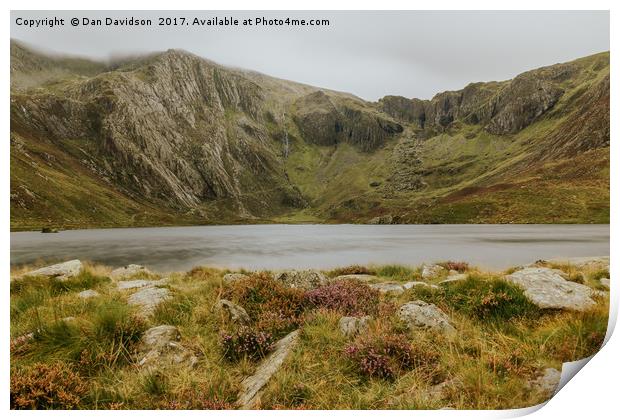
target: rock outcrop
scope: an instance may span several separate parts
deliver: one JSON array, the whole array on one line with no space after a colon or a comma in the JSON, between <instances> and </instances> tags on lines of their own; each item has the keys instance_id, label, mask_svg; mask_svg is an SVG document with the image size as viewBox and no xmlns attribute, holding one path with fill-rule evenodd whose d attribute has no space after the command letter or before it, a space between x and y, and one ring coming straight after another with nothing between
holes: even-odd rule
<instances>
[{"instance_id":1,"label":"rock outcrop","mask_svg":"<svg viewBox=\"0 0 620 420\"><path fill-rule=\"evenodd\" d=\"M169 281L166 279L155 280L135 279L137 280L119 281L116 286L118 290L125 290L137 288L141 288L159 286L166 284Z\"/></svg>"},{"instance_id":2,"label":"rock outcrop","mask_svg":"<svg viewBox=\"0 0 620 420\"><path fill-rule=\"evenodd\" d=\"M111 272L109 277L113 280L118 280L129 277L139 274L144 274L142 275L150 274L150 272L145 266L134 264L130 264L125 266L117 268Z\"/></svg>"},{"instance_id":3,"label":"rock outcrop","mask_svg":"<svg viewBox=\"0 0 620 420\"><path fill-rule=\"evenodd\" d=\"M320 145L335 145L341 142L347 142L363 151L372 151L380 147L390 138L403 131L403 127L396 122L378 114L370 107L360 101L343 101L331 97L323 91L317 91L301 98L295 103L297 110L294 119L301 133L307 141Z\"/></svg>"},{"instance_id":4,"label":"rock outcrop","mask_svg":"<svg viewBox=\"0 0 620 420\"><path fill-rule=\"evenodd\" d=\"M79 297L83 299L89 299L94 297L98 297L100 295L97 291L90 289L86 290L85 290L78 293L78 297Z\"/></svg>"},{"instance_id":5,"label":"rock outcrop","mask_svg":"<svg viewBox=\"0 0 620 420\"><path fill-rule=\"evenodd\" d=\"M237 405L242 409L252 409L260 396L261 391L271 378L279 369L298 342L299 330L295 330L277 342L272 353L260 363L253 375L248 377L241 382L241 389L238 396Z\"/></svg>"},{"instance_id":6,"label":"rock outcrop","mask_svg":"<svg viewBox=\"0 0 620 420\"><path fill-rule=\"evenodd\" d=\"M186 365L193 368L199 360L195 354L186 348L180 343L181 335L177 327L166 325L161 325L149 329L144 334L141 340L138 353L136 357L138 367L152 367L164 365Z\"/></svg>"},{"instance_id":7,"label":"rock outcrop","mask_svg":"<svg viewBox=\"0 0 620 420\"><path fill-rule=\"evenodd\" d=\"M433 278L438 276L446 272L447 270L443 267L439 265L435 264L424 264L422 267L422 278L425 279Z\"/></svg>"},{"instance_id":8,"label":"rock outcrop","mask_svg":"<svg viewBox=\"0 0 620 420\"><path fill-rule=\"evenodd\" d=\"M587 286L565 280L560 271L547 268L528 267L506 276L507 280L523 288L525 294L534 304L543 309L562 309L580 311L585 311L596 304L591 298L593 290Z\"/></svg>"},{"instance_id":9,"label":"rock outcrop","mask_svg":"<svg viewBox=\"0 0 620 420\"><path fill-rule=\"evenodd\" d=\"M334 281L347 281L349 280L354 281L358 281L366 283L375 283L380 281L380 278L374 275L366 274L348 274L346 275L341 275L337 276L332 279Z\"/></svg>"},{"instance_id":10,"label":"rock outcrop","mask_svg":"<svg viewBox=\"0 0 620 420\"><path fill-rule=\"evenodd\" d=\"M216 304L216 310L224 312L229 319L233 322L242 325L247 325L252 321L244 308L228 300L220 299Z\"/></svg>"},{"instance_id":11,"label":"rock outcrop","mask_svg":"<svg viewBox=\"0 0 620 420\"><path fill-rule=\"evenodd\" d=\"M451 325L449 317L442 311L434 305L420 300L416 300L405 304L400 307L397 313L399 319L407 324L410 329L415 330L430 330L439 332L450 336L456 332L455 328Z\"/></svg>"},{"instance_id":12,"label":"rock outcrop","mask_svg":"<svg viewBox=\"0 0 620 420\"><path fill-rule=\"evenodd\" d=\"M307 290L314 289L326 283L327 279L321 272L314 270L291 270L274 273L274 279L289 287Z\"/></svg>"},{"instance_id":13,"label":"rock outcrop","mask_svg":"<svg viewBox=\"0 0 620 420\"><path fill-rule=\"evenodd\" d=\"M344 336L349 337L357 335L365 332L368 328L368 324L371 319L371 316L356 317L346 316L339 319L339 327L341 332Z\"/></svg>"},{"instance_id":14,"label":"rock outcrop","mask_svg":"<svg viewBox=\"0 0 620 420\"><path fill-rule=\"evenodd\" d=\"M383 282L381 283L369 284L370 288L377 290L381 293L398 294L402 294L405 289L403 285L397 283Z\"/></svg>"},{"instance_id":15,"label":"rock outcrop","mask_svg":"<svg viewBox=\"0 0 620 420\"><path fill-rule=\"evenodd\" d=\"M417 281L411 281L404 284L403 283L403 288L406 290L416 287L426 287L436 289L440 288L437 285L431 284L425 282Z\"/></svg>"},{"instance_id":16,"label":"rock outcrop","mask_svg":"<svg viewBox=\"0 0 620 420\"><path fill-rule=\"evenodd\" d=\"M224 283L235 283L233 282L244 280L249 278L250 277L246 275L241 273L228 273L223 276L223 279Z\"/></svg>"},{"instance_id":17,"label":"rock outcrop","mask_svg":"<svg viewBox=\"0 0 620 420\"><path fill-rule=\"evenodd\" d=\"M80 260L76 259L60 263L45 267L29 272L24 275L29 276L40 276L51 277L63 281L79 275L82 270L83 266Z\"/></svg>"},{"instance_id":18,"label":"rock outcrop","mask_svg":"<svg viewBox=\"0 0 620 420\"><path fill-rule=\"evenodd\" d=\"M171 298L169 290L165 288L151 287L145 287L134 293L128 297L128 304L139 307L139 314L144 317L150 316L155 310L159 304Z\"/></svg>"},{"instance_id":19,"label":"rock outcrop","mask_svg":"<svg viewBox=\"0 0 620 420\"><path fill-rule=\"evenodd\" d=\"M540 392L546 395L550 398L557 390L561 377L561 372L556 369L552 368L546 368L542 373L542 374L535 379L529 382L528 386L535 391Z\"/></svg>"}]
</instances>

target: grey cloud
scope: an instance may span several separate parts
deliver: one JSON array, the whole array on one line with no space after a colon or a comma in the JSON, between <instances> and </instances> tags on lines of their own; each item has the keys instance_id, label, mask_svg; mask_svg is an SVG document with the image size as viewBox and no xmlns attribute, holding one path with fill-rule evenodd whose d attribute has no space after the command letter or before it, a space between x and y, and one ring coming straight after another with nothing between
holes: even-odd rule
<instances>
[{"instance_id":1,"label":"grey cloud","mask_svg":"<svg viewBox=\"0 0 620 420\"><path fill-rule=\"evenodd\" d=\"M11 37L48 50L103 59L116 55L141 53L181 48L222 64L259 71L274 76L318 86L352 93L369 100L375 100L385 95L394 94L408 97L429 98L441 91L461 88L470 82L508 79L526 70L609 50L609 13L605 11L393 11L386 12L316 11L309 12L211 11L80 11L44 12L12 11ZM196 17L233 16L239 18L258 16L283 16L331 19L330 27L279 28L131 27L88 27L26 28L15 24L16 17L39 18L48 16L71 17L111 17L134 16L154 19L159 16L177 16Z\"/></svg>"}]
</instances>

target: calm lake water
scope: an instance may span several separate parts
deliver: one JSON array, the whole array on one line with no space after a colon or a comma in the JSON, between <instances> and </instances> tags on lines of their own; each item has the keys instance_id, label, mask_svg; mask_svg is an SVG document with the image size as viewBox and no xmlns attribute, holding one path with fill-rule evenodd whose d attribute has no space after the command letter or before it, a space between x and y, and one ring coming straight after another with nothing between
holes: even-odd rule
<instances>
[{"instance_id":1,"label":"calm lake water","mask_svg":"<svg viewBox=\"0 0 620 420\"><path fill-rule=\"evenodd\" d=\"M544 259L609 255L609 225L245 225L241 226L215 226L75 230L51 234L28 232L11 233L11 265L17 265L36 262L81 259L117 266L131 263L142 264L159 271L187 270L198 265L256 269L311 268L323 269L352 264L380 264L395 263L409 265L448 260L466 261L485 268L500 269Z\"/></svg>"}]
</instances>

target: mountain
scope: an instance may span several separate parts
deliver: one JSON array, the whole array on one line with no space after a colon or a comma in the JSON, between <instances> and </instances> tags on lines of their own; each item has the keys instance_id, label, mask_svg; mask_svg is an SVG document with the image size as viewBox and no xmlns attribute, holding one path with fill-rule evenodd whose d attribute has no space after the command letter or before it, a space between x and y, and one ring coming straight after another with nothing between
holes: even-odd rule
<instances>
[{"instance_id":1,"label":"mountain","mask_svg":"<svg viewBox=\"0 0 620 420\"><path fill-rule=\"evenodd\" d=\"M51 57L11 41L11 229L20 230L50 225L64 228L221 223L308 222L416 223L609 222L609 52L524 73L507 82L471 83L462 90L440 93L429 101L388 95L374 104L351 95L274 78L259 73L225 67L177 49L106 65L79 58Z\"/></svg>"}]
</instances>

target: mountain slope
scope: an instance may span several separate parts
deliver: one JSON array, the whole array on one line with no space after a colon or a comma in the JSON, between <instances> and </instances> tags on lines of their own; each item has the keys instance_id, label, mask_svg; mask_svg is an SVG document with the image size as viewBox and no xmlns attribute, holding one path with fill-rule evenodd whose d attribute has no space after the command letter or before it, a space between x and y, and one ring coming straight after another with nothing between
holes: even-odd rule
<instances>
[{"instance_id":1,"label":"mountain slope","mask_svg":"<svg viewBox=\"0 0 620 420\"><path fill-rule=\"evenodd\" d=\"M106 67L47 57L12 42L11 145L11 229L35 229L45 225L73 227L280 221L335 221L366 222L379 216L378 221L428 222L561 221L575 222L604 221L608 218L609 118L609 55L605 53L524 73L511 81L471 84L461 91L440 93L429 101L390 96L372 104L350 95L268 77L257 73L226 68L183 51L173 50ZM552 205L554 217L517 211L510 219L492 203L479 198L499 189L493 185L510 185L509 190L546 178L551 166L558 180L547 185L553 192L565 183L581 197L580 209ZM578 175L566 173L561 163L580 156L585 168L596 162L599 172ZM467 211L454 211L455 206L467 207Z\"/></svg>"}]
</instances>

